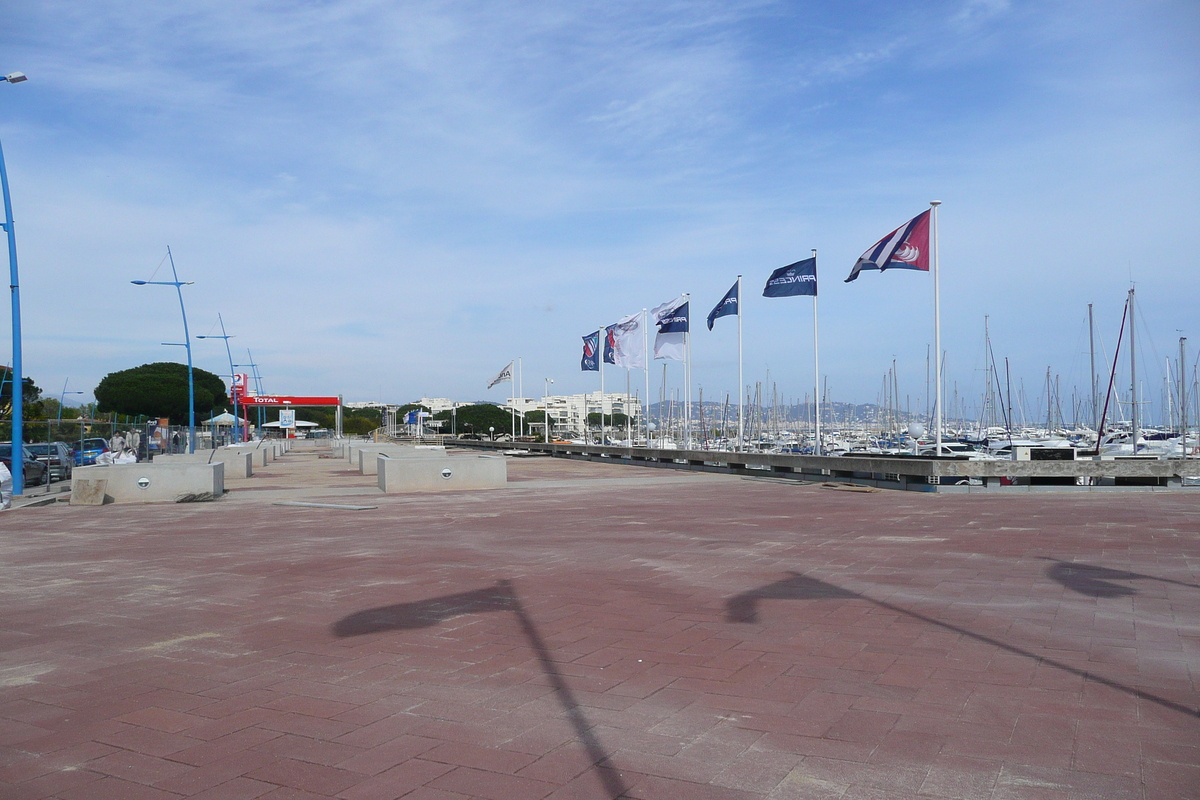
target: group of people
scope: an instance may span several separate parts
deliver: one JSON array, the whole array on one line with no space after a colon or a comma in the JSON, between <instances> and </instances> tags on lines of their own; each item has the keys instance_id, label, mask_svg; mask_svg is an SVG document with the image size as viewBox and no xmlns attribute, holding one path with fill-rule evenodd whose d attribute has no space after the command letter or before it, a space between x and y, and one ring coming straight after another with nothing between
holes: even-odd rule
<instances>
[{"instance_id":1,"label":"group of people","mask_svg":"<svg viewBox=\"0 0 1200 800\"><path fill-rule=\"evenodd\" d=\"M96 460L96 464L123 463L136 463L139 459L138 450L141 440L141 436L137 430L131 430L125 433L118 432L113 435L109 442L109 452L100 454Z\"/></svg>"}]
</instances>

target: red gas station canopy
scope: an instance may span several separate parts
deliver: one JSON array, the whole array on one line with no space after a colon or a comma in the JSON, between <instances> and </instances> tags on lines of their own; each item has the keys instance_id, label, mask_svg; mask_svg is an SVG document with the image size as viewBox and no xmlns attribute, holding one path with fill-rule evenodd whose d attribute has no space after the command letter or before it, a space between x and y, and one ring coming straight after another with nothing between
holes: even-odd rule
<instances>
[{"instance_id":1,"label":"red gas station canopy","mask_svg":"<svg viewBox=\"0 0 1200 800\"><path fill-rule=\"evenodd\" d=\"M239 398L239 402L245 406L341 406L341 399L337 396L291 396L269 395L252 396L244 395Z\"/></svg>"}]
</instances>

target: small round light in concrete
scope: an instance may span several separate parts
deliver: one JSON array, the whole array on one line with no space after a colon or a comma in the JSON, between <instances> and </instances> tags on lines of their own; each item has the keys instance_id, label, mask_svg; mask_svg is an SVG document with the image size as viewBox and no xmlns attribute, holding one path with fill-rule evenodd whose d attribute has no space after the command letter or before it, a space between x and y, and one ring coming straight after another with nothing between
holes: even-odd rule
<instances>
[{"instance_id":1,"label":"small round light in concrete","mask_svg":"<svg viewBox=\"0 0 1200 800\"><path fill-rule=\"evenodd\" d=\"M137 480L137 484L141 489L145 489L149 487L151 482L148 477L143 476Z\"/></svg>"},{"instance_id":2,"label":"small round light in concrete","mask_svg":"<svg viewBox=\"0 0 1200 800\"><path fill-rule=\"evenodd\" d=\"M441 470L441 476L445 479L450 479L452 476L452 470L448 467Z\"/></svg>"}]
</instances>

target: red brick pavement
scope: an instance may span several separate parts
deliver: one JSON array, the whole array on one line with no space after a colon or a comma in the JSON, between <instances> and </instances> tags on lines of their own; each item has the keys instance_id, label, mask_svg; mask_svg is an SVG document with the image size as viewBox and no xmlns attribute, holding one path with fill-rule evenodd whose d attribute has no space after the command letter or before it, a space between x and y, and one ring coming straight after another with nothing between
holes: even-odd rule
<instances>
[{"instance_id":1,"label":"red brick pavement","mask_svg":"<svg viewBox=\"0 0 1200 800\"><path fill-rule=\"evenodd\" d=\"M0 515L3 617L0 623L0 794L3 798L270 800L290 798L388 799L698 798L1200 798L1200 695L1200 493L971 496L842 493L815 487L629 467L539 460L512 462L510 488L494 492L371 498L370 512L270 506L269 492L238 492L210 504L29 509ZM338 462L326 464L330 501L349 484L370 491ZM271 466L269 489L288 485L288 459Z\"/></svg>"}]
</instances>

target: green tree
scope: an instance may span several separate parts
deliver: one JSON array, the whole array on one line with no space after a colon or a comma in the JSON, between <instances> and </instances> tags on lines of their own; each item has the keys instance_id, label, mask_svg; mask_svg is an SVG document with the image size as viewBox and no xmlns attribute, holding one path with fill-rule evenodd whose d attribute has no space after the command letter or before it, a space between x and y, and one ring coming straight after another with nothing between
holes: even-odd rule
<instances>
[{"instance_id":1,"label":"green tree","mask_svg":"<svg viewBox=\"0 0 1200 800\"><path fill-rule=\"evenodd\" d=\"M157 362L105 375L93 392L98 402L98 411L122 414L169 418L173 424L186 424L188 412L188 382L186 365L170 362ZM217 375L198 368L193 368L195 412L198 418L217 409L225 409L231 405L224 382Z\"/></svg>"},{"instance_id":2,"label":"green tree","mask_svg":"<svg viewBox=\"0 0 1200 800\"><path fill-rule=\"evenodd\" d=\"M474 433L487 435L490 428L495 428L496 435L511 433L513 423L512 419L513 411L490 404L477 404L457 408L455 412L458 433ZM451 420L451 410L446 410L433 415L433 420Z\"/></svg>"},{"instance_id":3,"label":"green tree","mask_svg":"<svg viewBox=\"0 0 1200 800\"><path fill-rule=\"evenodd\" d=\"M34 382L32 378L25 376L22 380L22 388L23 410L27 419L40 415L41 410L40 401L43 391ZM0 414L11 417L12 411L12 397L13 393L12 372L11 368L4 366L0 368Z\"/></svg>"},{"instance_id":4,"label":"green tree","mask_svg":"<svg viewBox=\"0 0 1200 800\"><path fill-rule=\"evenodd\" d=\"M628 418L625 413L604 414L604 424L608 427L624 428L627 424ZM587 422L589 426L598 428L601 424L601 414L598 412L592 412L587 415Z\"/></svg>"}]
</instances>

